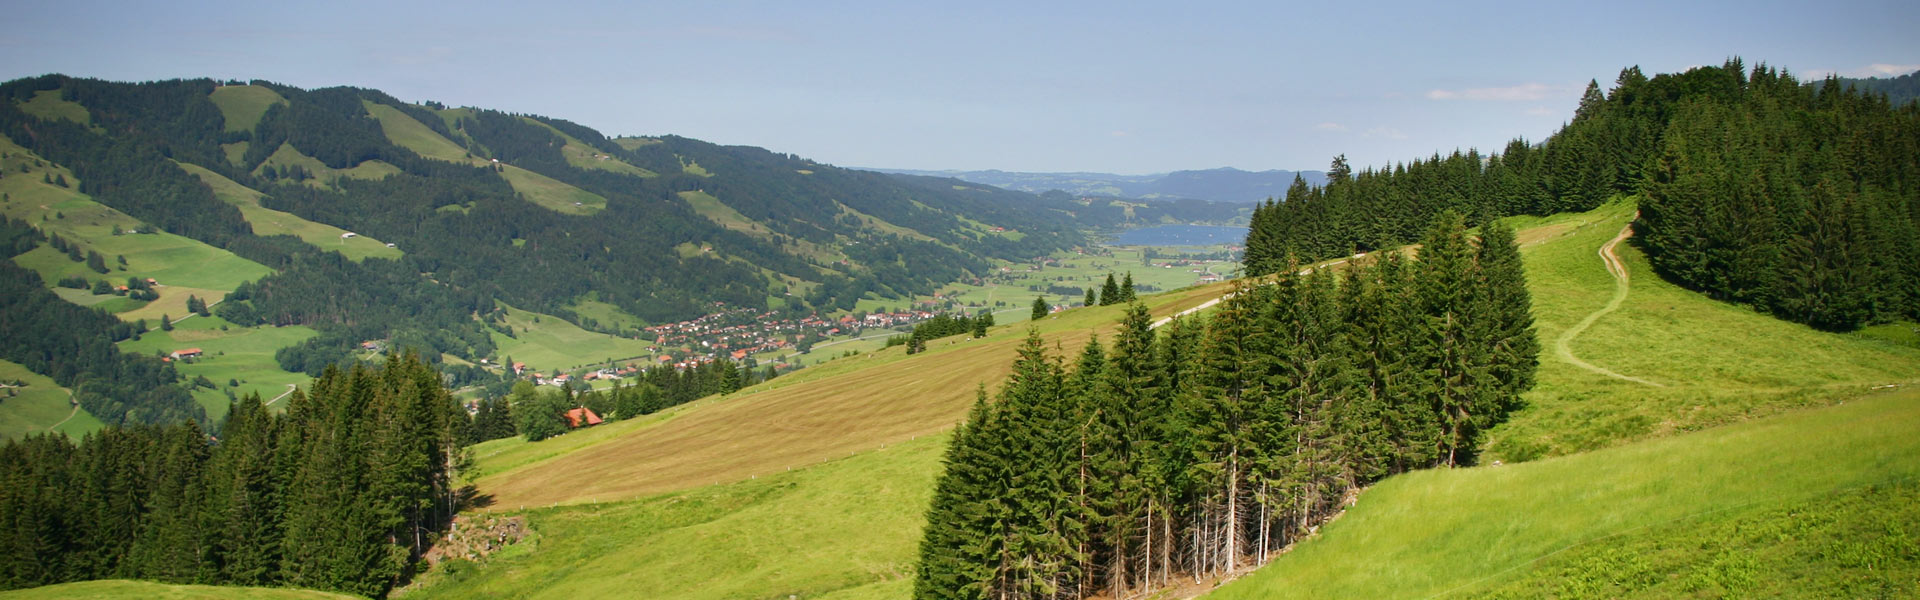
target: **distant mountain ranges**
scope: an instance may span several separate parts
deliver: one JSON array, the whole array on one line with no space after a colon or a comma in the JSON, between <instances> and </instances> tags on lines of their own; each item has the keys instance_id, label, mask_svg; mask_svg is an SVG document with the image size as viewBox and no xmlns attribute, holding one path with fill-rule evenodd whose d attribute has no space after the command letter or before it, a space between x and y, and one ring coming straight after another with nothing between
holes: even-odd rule
<instances>
[{"instance_id":1,"label":"distant mountain ranges","mask_svg":"<svg viewBox=\"0 0 1920 600\"><path fill-rule=\"evenodd\" d=\"M1208 170L1187 170L1148 175L1124 175L1080 172L1064 173L1013 172L997 170L973 171L937 171L886 169L873 169L881 172L925 176L946 177L1023 192L1038 193L1055 190L1082 197L1103 197L1145 200L1189 199L1236 203L1252 203L1281 198L1297 174L1311 185L1323 185L1326 179L1324 172L1275 170L1253 172L1228 167Z\"/></svg>"},{"instance_id":2,"label":"distant mountain ranges","mask_svg":"<svg viewBox=\"0 0 1920 600\"><path fill-rule=\"evenodd\" d=\"M1894 77L1882 78L1878 77L1860 78L1837 78L1841 83L1861 91L1884 94L1892 106L1899 106L1911 103L1920 98L1920 71ZM1816 87L1824 85L1824 81L1813 81Z\"/></svg>"}]
</instances>

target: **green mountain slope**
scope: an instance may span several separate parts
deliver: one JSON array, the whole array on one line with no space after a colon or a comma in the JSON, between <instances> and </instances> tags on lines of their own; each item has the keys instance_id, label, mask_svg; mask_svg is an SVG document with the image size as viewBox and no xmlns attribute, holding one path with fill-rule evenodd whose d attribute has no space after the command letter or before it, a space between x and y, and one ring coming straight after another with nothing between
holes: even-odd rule
<instances>
[{"instance_id":1,"label":"green mountain slope","mask_svg":"<svg viewBox=\"0 0 1920 600\"><path fill-rule=\"evenodd\" d=\"M268 349L278 367L261 378L277 388L290 371L313 372L351 357L362 341L388 339L456 362L493 356L499 305L507 304L601 330L633 334L644 325L697 318L721 305L832 312L882 300L899 304L1010 261L1047 255L1085 242L1070 211L1024 194L955 188L839 168L753 148L724 147L671 136L625 147L586 127L557 119L405 103L377 91L345 88L306 90L273 84L221 85L205 80L125 84L55 75L0 83L0 211L124 264L99 275L45 246L11 258L53 285L62 279L158 279L160 298L148 301L68 290L62 297L151 323L186 314L188 295L215 304L232 327L306 325L319 333L288 348ZM574 364L606 356L573 356L551 361ZM635 346L609 337L602 346ZM696 208L682 194L707 200Z\"/></svg>"}]
</instances>

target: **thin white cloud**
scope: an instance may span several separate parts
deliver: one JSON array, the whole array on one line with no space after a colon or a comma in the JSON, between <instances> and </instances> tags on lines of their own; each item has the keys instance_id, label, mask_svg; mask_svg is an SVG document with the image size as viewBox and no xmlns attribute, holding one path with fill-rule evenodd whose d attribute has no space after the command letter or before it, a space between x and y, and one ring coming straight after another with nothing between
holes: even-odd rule
<instances>
[{"instance_id":1,"label":"thin white cloud","mask_svg":"<svg viewBox=\"0 0 1920 600\"><path fill-rule=\"evenodd\" d=\"M1362 133L1363 137L1381 137L1396 140L1403 140L1409 138L1405 133L1395 128L1382 126L1373 128Z\"/></svg>"},{"instance_id":2,"label":"thin white cloud","mask_svg":"<svg viewBox=\"0 0 1920 600\"><path fill-rule=\"evenodd\" d=\"M1526 109L1525 114L1529 116L1549 116L1555 113L1552 109L1542 106L1537 106Z\"/></svg>"},{"instance_id":3,"label":"thin white cloud","mask_svg":"<svg viewBox=\"0 0 1920 600\"><path fill-rule=\"evenodd\" d=\"M1458 90L1449 90L1437 89L1429 91L1425 94L1428 99L1435 100L1500 101L1536 101L1577 94L1579 90L1569 86L1556 86L1535 82L1506 87L1482 88L1474 88Z\"/></svg>"},{"instance_id":4,"label":"thin white cloud","mask_svg":"<svg viewBox=\"0 0 1920 600\"><path fill-rule=\"evenodd\" d=\"M1326 131L1347 131L1347 127L1338 123L1330 122L1323 122L1316 125L1315 129Z\"/></svg>"}]
</instances>

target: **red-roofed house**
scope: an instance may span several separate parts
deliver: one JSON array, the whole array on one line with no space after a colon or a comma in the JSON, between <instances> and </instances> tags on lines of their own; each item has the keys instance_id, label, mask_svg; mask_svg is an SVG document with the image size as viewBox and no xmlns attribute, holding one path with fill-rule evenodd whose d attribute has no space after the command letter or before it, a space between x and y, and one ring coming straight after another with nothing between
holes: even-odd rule
<instances>
[{"instance_id":1,"label":"red-roofed house","mask_svg":"<svg viewBox=\"0 0 1920 600\"><path fill-rule=\"evenodd\" d=\"M203 351L199 348L187 348L174 351L170 355L171 358L179 359L196 358L202 355Z\"/></svg>"},{"instance_id":2,"label":"red-roofed house","mask_svg":"<svg viewBox=\"0 0 1920 600\"><path fill-rule=\"evenodd\" d=\"M570 427L575 428L596 425L603 423L603 419L588 408L580 407L569 410L566 414Z\"/></svg>"}]
</instances>

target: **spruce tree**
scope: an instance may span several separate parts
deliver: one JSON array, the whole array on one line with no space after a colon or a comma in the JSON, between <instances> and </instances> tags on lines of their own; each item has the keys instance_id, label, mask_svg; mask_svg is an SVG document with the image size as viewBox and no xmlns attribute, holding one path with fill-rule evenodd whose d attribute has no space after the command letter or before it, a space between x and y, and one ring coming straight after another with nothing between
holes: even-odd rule
<instances>
[{"instance_id":1,"label":"spruce tree","mask_svg":"<svg viewBox=\"0 0 1920 600\"><path fill-rule=\"evenodd\" d=\"M1468 459L1479 432L1474 418L1487 403L1483 396L1489 392L1477 385L1485 380L1485 345L1472 337L1476 332L1472 322L1478 297L1479 277L1471 245L1467 241L1463 217L1449 210L1438 219L1423 240L1415 281L1420 320L1414 351L1419 353L1420 396L1428 398L1442 428L1439 453L1447 466L1455 466Z\"/></svg>"},{"instance_id":2,"label":"spruce tree","mask_svg":"<svg viewBox=\"0 0 1920 600\"><path fill-rule=\"evenodd\" d=\"M203 510L207 503L203 474L208 452L205 436L193 420L171 429L155 440L160 446L154 459L158 468L150 500L140 521L141 533L130 560L134 564L126 571L140 578L175 583L188 583L210 580L215 574L210 540L203 525Z\"/></svg>"},{"instance_id":3,"label":"spruce tree","mask_svg":"<svg viewBox=\"0 0 1920 600\"><path fill-rule=\"evenodd\" d=\"M1077 576L1072 587L1084 594L1098 588L1093 579L1096 570L1097 551L1096 544L1103 532L1099 500L1112 490L1100 476L1100 469L1105 463L1108 434L1101 417L1108 398L1105 349L1097 335L1092 335L1077 360L1072 374L1066 379L1069 428L1067 435L1072 444L1072 479L1067 485L1072 511L1071 523L1076 524L1073 552Z\"/></svg>"},{"instance_id":4,"label":"spruce tree","mask_svg":"<svg viewBox=\"0 0 1920 600\"><path fill-rule=\"evenodd\" d=\"M1112 273L1109 273L1101 289L1100 300L1100 305L1111 305L1123 302L1119 286Z\"/></svg>"},{"instance_id":5,"label":"spruce tree","mask_svg":"<svg viewBox=\"0 0 1920 600\"><path fill-rule=\"evenodd\" d=\"M936 484L923 535L915 574L914 593L915 600L986 599L985 583L991 576L988 547L984 502L989 500L990 486L997 473L984 460L990 444L998 440L985 439L990 412L983 383L965 422L955 429L944 458L945 468Z\"/></svg>"},{"instance_id":6,"label":"spruce tree","mask_svg":"<svg viewBox=\"0 0 1920 600\"><path fill-rule=\"evenodd\" d=\"M1530 294L1526 286L1526 276L1513 230L1500 222L1484 224L1477 257L1477 265L1485 286L1479 294L1482 313L1475 318L1479 326L1473 335L1486 350L1489 404L1477 408L1482 418L1477 427L1483 430L1504 420L1505 415L1520 408L1520 393L1532 388L1538 363L1539 344L1533 329Z\"/></svg>"},{"instance_id":7,"label":"spruce tree","mask_svg":"<svg viewBox=\"0 0 1920 600\"><path fill-rule=\"evenodd\" d=\"M1048 316L1050 309L1044 297L1036 297L1032 305L1031 320L1038 321Z\"/></svg>"},{"instance_id":8,"label":"spruce tree","mask_svg":"<svg viewBox=\"0 0 1920 600\"><path fill-rule=\"evenodd\" d=\"M279 491L273 475L276 435L276 421L263 404L259 395L254 393L232 403L208 467L209 488L208 515L212 528L210 539L219 558L220 580L234 585L263 586L277 582L280 526L277 519Z\"/></svg>"},{"instance_id":9,"label":"spruce tree","mask_svg":"<svg viewBox=\"0 0 1920 600\"><path fill-rule=\"evenodd\" d=\"M1247 552L1246 523L1251 522L1249 469L1257 457L1253 427L1258 408L1266 401L1263 337L1256 334L1253 290L1240 284L1221 303L1209 323L1200 361L1196 391L1186 396L1179 406L1190 426L1188 450L1191 454L1188 478L1195 484L1197 501L1192 546L1197 549L1196 564L1205 573L1229 572Z\"/></svg>"}]
</instances>

